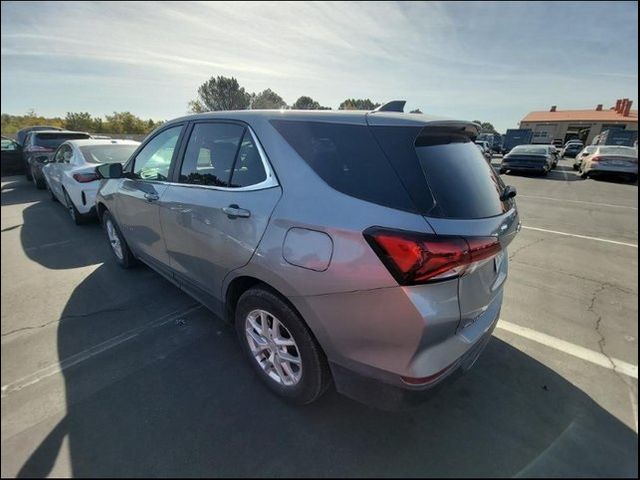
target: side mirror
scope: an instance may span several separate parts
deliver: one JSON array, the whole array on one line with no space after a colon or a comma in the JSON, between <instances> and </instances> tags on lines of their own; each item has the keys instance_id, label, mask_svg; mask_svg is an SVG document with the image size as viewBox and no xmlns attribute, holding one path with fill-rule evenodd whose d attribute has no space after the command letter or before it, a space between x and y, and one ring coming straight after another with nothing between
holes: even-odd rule
<instances>
[{"instance_id":1,"label":"side mirror","mask_svg":"<svg viewBox=\"0 0 640 480\"><path fill-rule=\"evenodd\" d=\"M512 186L508 185L506 185L500 197L500 201L505 201L516 196L517 192L516 188Z\"/></svg>"},{"instance_id":2,"label":"side mirror","mask_svg":"<svg viewBox=\"0 0 640 480\"><path fill-rule=\"evenodd\" d=\"M101 178L108 179L117 179L123 177L123 168L122 164L118 163L111 163L107 164L104 164L96 167L96 171L100 176Z\"/></svg>"}]
</instances>

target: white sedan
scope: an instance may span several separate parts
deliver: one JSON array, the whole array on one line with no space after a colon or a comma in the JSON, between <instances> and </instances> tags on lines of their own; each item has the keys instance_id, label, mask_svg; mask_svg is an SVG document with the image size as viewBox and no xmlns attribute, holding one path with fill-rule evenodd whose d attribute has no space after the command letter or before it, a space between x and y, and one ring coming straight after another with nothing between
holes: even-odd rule
<instances>
[{"instance_id":1,"label":"white sedan","mask_svg":"<svg viewBox=\"0 0 640 480\"><path fill-rule=\"evenodd\" d=\"M95 214L95 198L100 182L100 178L96 171L96 166L107 163L125 163L138 146L139 142L128 140L115 140L88 139L84 140L69 140L60 145L49 161L42 169L47 188L50 193L52 200L58 200L67 208L74 223L79 224Z\"/></svg>"}]
</instances>

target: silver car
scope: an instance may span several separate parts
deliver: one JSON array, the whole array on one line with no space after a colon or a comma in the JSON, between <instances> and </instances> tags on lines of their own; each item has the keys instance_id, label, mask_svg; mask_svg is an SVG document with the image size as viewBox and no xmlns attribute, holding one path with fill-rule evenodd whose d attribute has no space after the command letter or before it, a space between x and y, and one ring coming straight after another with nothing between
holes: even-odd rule
<instances>
[{"instance_id":1,"label":"silver car","mask_svg":"<svg viewBox=\"0 0 640 480\"><path fill-rule=\"evenodd\" d=\"M150 134L125 165L113 164L96 167L105 179L97 195L97 208L117 262L126 268L141 260L204 304L216 314L235 323L240 343L256 372L269 388L296 403L308 403L318 398L333 381L339 392L386 409L421 398L424 392L472 366L489 339L499 317L507 271L506 249L520 228L513 187L505 186L472 141L479 132L473 122L444 120L424 115L380 112L284 111L253 110L205 113L172 120Z\"/></svg>"},{"instance_id":2,"label":"silver car","mask_svg":"<svg viewBox=\"0 0 640 480\"><path fill-rule=\"evenodd\" d=\"M626 177L631 181L636 181L638 176L638 163L637 150L632 147L607 145L599 145L590 153L582 158L579 172L583 179L591 176L613 174Z\"/></svg>"},{"instance_id":3,"label":"silver car","mask_svg":"<svg viewBox=\"0 0 640 480\"><path fill-rule=\"evenodd\" d=\"M587 146L575 156L573 163L573 169L577 171L578 170L580 169L582 162L583 158L584 158L591 154L596 150L597 146L598 145L590 145L588 146Z\"/></svg>"}]
</instances>

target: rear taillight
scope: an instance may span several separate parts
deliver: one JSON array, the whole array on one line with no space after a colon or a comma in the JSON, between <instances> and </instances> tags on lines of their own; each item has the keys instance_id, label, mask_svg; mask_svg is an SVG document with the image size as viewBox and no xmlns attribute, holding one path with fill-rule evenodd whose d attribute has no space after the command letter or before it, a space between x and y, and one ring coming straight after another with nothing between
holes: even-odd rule
<instances>
[{"instance_id":1,"label":"rear taillight","mask_svg":"<svg viewBox=\"0 0 640 480\"><path fill-rule=\"evenodd\" d=\"M462 275L470 269L476 268L478 264L492 258L501 252L501 246L497 237L466 237L433 235L385 229L374 227L364 231L364 237L400 285L408 285L431 282L453 278Z\"/></svg>"},{"instance_id":2,"label":"rear taillight","mask_svg":"<svg viewBox=\"0 0 640 480\"><path fill-rule=\"evenodd\" d=\"M73 178L78 182L81 183L85 183L92 182L92 181L100 179L100 177L97 173L93 172L91 173L77 173L73 174Z\"/></svg>"},{"instance_id":3,"label":"rear taillight","mask_svg":"<svg viewBox=\"0 0 640 480\"><path fill-rule=\"evenodd\" d=\"M603 159L601 157L595 156L596 157L592 157L591 160L593 162L599 162Z\"/></svg>"}]
</instances>

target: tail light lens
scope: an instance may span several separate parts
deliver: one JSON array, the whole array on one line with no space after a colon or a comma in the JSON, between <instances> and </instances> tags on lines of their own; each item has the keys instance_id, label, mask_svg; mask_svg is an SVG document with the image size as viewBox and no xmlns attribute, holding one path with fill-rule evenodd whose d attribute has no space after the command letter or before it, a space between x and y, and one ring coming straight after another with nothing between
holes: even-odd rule
<instances>
[{"instance_id":1,"label":"tail light lens","mask_svg":"<svg viewBox=\"0 0 640 480\"><path fill-rule=\"evenodd\" d=\"M411 232L399 231L373 227L364 232L365 239L401 286L424 283L448 279L460 276L501 252L501 246L497 237L469 237L430 235Z\"/></svg>"},{"instance_id":2,"label":"tail light lens","mask_svg":"<svg viewBox=\"0 0 640 480\"><path fill-rule=\"evenodd\" d=\"M593 156L595 157L592 157L591 161L594 162L599 162L603 159L602 158L598 156Z\"/></svg>"},{"instance_id":3,"label":"tail light lens","mask_svg":"<svg viewBox=\"0 0 640 480\"><path fill-rule=\"evenodd\" d=\"M92 182L92 181L100 179L100 177L97 173L93 172L91 173L77 173L73 174L73 178L78 182L81 183L85 183Z\"/></svg>"}]
</instances>

